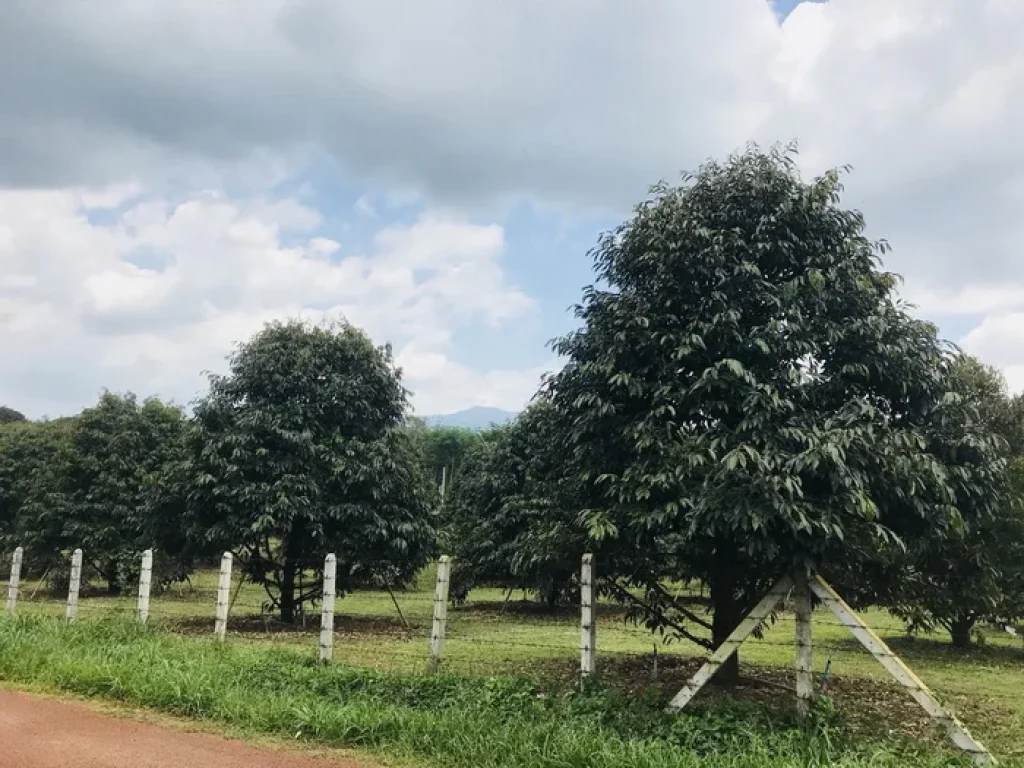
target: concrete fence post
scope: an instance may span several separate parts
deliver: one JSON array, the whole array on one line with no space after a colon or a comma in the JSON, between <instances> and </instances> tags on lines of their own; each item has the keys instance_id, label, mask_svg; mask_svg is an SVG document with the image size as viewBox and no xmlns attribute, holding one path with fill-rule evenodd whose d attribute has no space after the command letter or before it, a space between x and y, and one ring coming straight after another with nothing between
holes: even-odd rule
<instances>
[{"instance_id":1,"label":"concrete fence post","mask_svg":"<svg viewBox=\"0 0 1024 768\"><path fill-rule=\"evenodd\" d=\"M232 574L233 555L229 552L225 552L222 557L218 583L215 624L215 636L217 640L223 642L226 637L227 623L230 604L230 593Z\"/></svg>"},{"instance_id":2,"label":"concrete fence post","mask_svg":"<svg viewBox=\"0 0 1024 768\"><path fill-rule=\"evenodd\" d=\"M6 610L13 613L16 609L16 606L19 595L20 583L20 578L23 556L23 548L19 546L15 549L12 557L10 575L6 605Z\"/></svg>"},{"instance_id":3,"label":"concrete fence post","mask_svg":"<svg viewBox=\"0 0 1024 768\"><path fill-rule=\"evenodd\" d=\"M74 622L77 618L78 606L81 577L83 554L81 548L76 548L72 554L68 596L66 610L66 618L68 622Z\"/></svg>"},{"instance_id":4,"label":"concrete fence post","mask_svg":"<svg viewBox=\"0 0 1024 768\"><path fill-rule=\"evenodd\" d=\"M794 594L796 661L796 680L797 710L800 715L805 716L809 714L814 697L813 682L812 631L812 610L811 595L806 576L801 570L794 575Z\"/></svg>"},{"instance_id":5,"label":"concrete fence post","mask_svg":"<svg viewBox=\"0 0 1024 768\"><path fill-rule=\"evenodd\" d=\"M583 554L581 570L581 629L580 652L580 669L582 682L594 675L596 668L596 627L595 604L595 588L593 574L593 554Z\"/></svg>"},{"instance_id":6,"label":"concrete fence post","mask_svg":"<svg viewBox=\"0 0 1024 768\"><path fill-rule=\"evenodd\" d=\"M336 594L336 557L333 553L326 556L324 566L320 637L319 646L319 659L323 662L330 662L333 657L334 629L334 617Z\"/></svg>"},{"instance_id":7,"label":"concrete fence post","mask_svg":"<svg viewBox=\"0 0 1024 768\"><path fill-rule=\"evenodd\" d=\"M139 624L146 624L148 620L150 607L150 597L152 577L153 553L151 549L147 549L142 554L142 558L139 582L139 586L137 606L137 616Z\"/></svg>"},{"instance_id":8,"label":"concrete fence post","mask_svg":"<svg viewBox=\"0 0 1024 768\"><path fill-rule=\"evenodd\" d=\"M434 673L439 669L445 640L448 598L451 572L451 559L447 556L442 556L438 563L434 601L429 664L429 670Z\"/></svg>"}]
</instances>

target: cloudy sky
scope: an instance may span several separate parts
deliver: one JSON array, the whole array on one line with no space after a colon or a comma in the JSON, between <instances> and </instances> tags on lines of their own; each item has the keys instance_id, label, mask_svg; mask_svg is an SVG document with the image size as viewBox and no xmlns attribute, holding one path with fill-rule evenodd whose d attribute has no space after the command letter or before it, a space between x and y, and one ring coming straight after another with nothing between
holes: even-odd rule
<instances>
[{"instance_id":1,"label":"cloudy sky","mask_svg":"<svg viewBox=\"0 0 1024 768\"><path fill-rule=\"evenodd\" d=\"M1024 389L1024 111L1024 4L1018 0L831 0L825 3L757 0L421 0L51 0L0 3L0 401L34 416L68 414L94 401L103 387L188 402L203 389L202 370L222 370L229 348L272 318L345 316L395 348L419 413L449 412L477 404L519 409L554 362L545 342L572 326L567 310L592 274L586 254L600 232L623 219L648 185L746 143L798 140L807 172L852 163L845 202L865 211L873 235L887 237L895 248L885 266L906 276L904 294L951 339L1003 369L1014 389Z\"/></svg>"}]
</instances>

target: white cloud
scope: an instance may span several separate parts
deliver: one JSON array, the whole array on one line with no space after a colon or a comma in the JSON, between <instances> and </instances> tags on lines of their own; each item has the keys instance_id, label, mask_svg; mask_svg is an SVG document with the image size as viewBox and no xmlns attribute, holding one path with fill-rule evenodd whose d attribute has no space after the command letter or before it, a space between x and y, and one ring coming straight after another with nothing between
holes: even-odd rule
<instances>
[{"instance_id":1,"label":"white cloud","mask_svg":"<svg viewBox=\"0 0 1024 768\"><path fill-rule=\"evenodd\" d=\"M1024 33L1024 5L998 7L995 3L954 0L835 0L826 4L800 5L784 27L784 55L801 59L797 72L779 76L784 84L798 83L808 97L783 102L761 132L799 136L811 165L851 162L855 167L847 199L863 208L874 231L890 239L896 248L889 263L921 288L961 287L965 273L978 282L1024 281L1024 265L1014 252L1024 232L1019 215L1020 183L1024 178L1024 149L1016 139L1024 120L1024 59L1017 43Z\"/></svg>"},{"instance_id":2,"label":"white cloud","mask_svg":"<svg viewBox=\"0 0 1024 768\"><path fill-rule=\"evenodd\" d=\"M977 283L955 288L912 292L904 291L904 297L916 307L918 311L928 317L954 320L958 317L981 318L980 322L956 340L963 350L1000 369L1003 373L1011 390L1016 393L1024 391L1024 284L1009 282L1004 284Z\"/></svg>"},{"instance_id":3,"label":"white cloud","mask_svg":"<svg viewBox=\"0 0 1024 768\"><path fill-rule=\"evenodd\" d=\"M1024 307L1024 283L984 284L969 284L961 288L933 289L902 291L903 297L912 304L921 312L928 316L945 315L982 315L990 313L1000 313Z\"/></svg>"},{"instance_id":4,"label":"white cloud","mask_svg":"<svg viewBox=\"0 0 1024 768\"><path fill-rule=\"evenodd\" d=\"M906 275L906 294L932 317L984 317L969 343L1012 366L1007 350L1019 338L1012 319L1024 310L1024 141L1024 4L1016 0L835 0L801 5L779 26L766 0L651 0L645 3L472 0L337 2L330 0L158 0L107 4L101 12L76 0L0 4L0 46L20 67L0 70L0 186L29 190L0 196L0 316L28 333L52 333L70 315L87 333L122 337L125 329L190 328L198 349L237 335L266 313L338 306L408 344L422 327L449 341L455 323L480 322L496 327L525 310L526 300L505 285L497 260L505 232L459 222L524 196L550 210L624 213L651 182L751 140L799 140L807 169L852 163L846 202L864 209L873 235L887 237L896 248L885 266ZM262 192L292 180L303 162L327 169L364 193L355 208L382 216L413 201L436 212L409 227L380 233L370 253L350 253L317 230L325 204L299 194L270 205ZM111 360L130 360L190 346L161 335ZM453 371L430 351L409 369ZM99 226L86 208L117 217L117 225ZM501 286L499 301L472 286Z\"/></svg>"},{"instance_id":5,"label":"white cloud","mask_svg":"<svg viewBox=\"0 0 1024 768\"><path fill-rule=\"evenodd\" d=\"M82 208L94 210L115 209L143 193L143 186L137 182L129 182L127 183L116 184L100 189L86 189L81 191Z\"/></svg>"},{"instance_id":6,"label":"white cloud","mask_svg":"<svg viewBox=\"0 0 1024 768\"><path fill-rule=\"evenodd\" d=\"M447 339L441 338L422 337L411 342L397 351L397 361L414 388L416 382L444 381L444 390L438 389L431 397L431 408L419 410L423 414L452 412L465 408L468 403L502 408L508 410L520 410L538 390L543 375L554 370L558 364L554 358L540 365L524 369L503 369L480 371L454 361L442 351L447 345Z\"/></svg>"},{"instance_id":7,"label":"white cloud","mask_svg":"<svg viewBox=\"0 0 1024 768\"><path fill-rule=\"evenodd\" d=\"M359 196L354 206L354 210L359 214L371 218L376 218L376 210L368 194L364 194Z\"/></svg>"},{"instance_id":8,"label":"white cloud","mask_svg":"<svg viewBox=\"0 0 1024 768\"><path fill-rule=\"evenodd\" d=\"M1017 392L1024 392L1024 311L990 314L975 328L965 335L960 344L965 350L1002 370L1012 391Z\"/></svg>"},{"instance_id":9,"label":"white cloud","mask_svg":"<svg viewBox=\"0 0 1024 768\"><path fill-rule=\"evenodd\" d=\"M106 203L105 192L7 192L0 194L0 273L9 276L0 290L0 354L6 374L0 381L0 402L12 402L37 415L68 412L92 401L102 386L160 394L185 403L202 388L201 370L221 368L232 343L245 339L267 320L294 315L319 319L343 315L367 329L379 344L391 340L400 350L428 345L436 363L425 368L409 355L408 380L420 412L471 402L517 407L530 392L511 382L522 372L487 373L465 369L450 360L453 329L481 321L493 326L531 311L534 303L506 280L500 264L504 248L503 228L425 214L411 225L382 227L365 253L346 253L336 241L315 234L322 216L294 200L233 200L222 194L198 193L176 204L139 195L109 223L89 222L89 207ZM135 264L139 254L160 256L156 267Z\"/></svg>"}]
</instances>

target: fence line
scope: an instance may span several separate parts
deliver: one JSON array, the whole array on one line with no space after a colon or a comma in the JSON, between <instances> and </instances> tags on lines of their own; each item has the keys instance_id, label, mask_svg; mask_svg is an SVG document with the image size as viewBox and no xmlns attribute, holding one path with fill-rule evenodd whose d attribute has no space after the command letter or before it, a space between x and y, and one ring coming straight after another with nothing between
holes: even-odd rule
<instances>
[{"instance_id":1,"label":"fence line","mask_svg":"<svg viewBox=\"0 0 1024 768\"><path fill-rule=\"evenodd\" d=\"M582 676L585 667L596 671L596 629L600 619L611 606L596 603L597 580L594 576L595 560L589 555L590 585L596 594L589 604L590 622L585 615L589 605L584 598L587 582L581 562L580 619L574 630L565 612L540 617L542 631L550 631L556 626L565 632L565 640L552 642L521 640L514 636L497 639L462 635L459 622L471 612L454 614L461 618L452 625L451 600L445 603L443 635L434 624L435 615L431 616L431 625L425 626L426 617L421 612L409 617L395 639L402 641L426 640L429 648L435 645L435 640L441 640L442 650L452 640L458 641L460 648L476 644L507 648L536 649L565 655L580 654L580 671ZM217 601L218 609L228 608L221 618L219 609L214 634L223 636L219 626L222 622L226 632L226 623L231 615L245 615L246 610L255 611L268 624L300 629L292 624L285 624L267 614L267 602L254 597L251 592L244 593L243 599L236 602L239 585L229 576L229 591L233 594L226 606L223 598ZM762 626L765 636L748 641L756 646L793 648L792 634L787 638L781 637L782 630L791 623L796 627L798 617L789 610L780 610L766 619ZM22 601L33 601L35 593L46 579L46 574L32 580L26 585L23 577L24 555L20 546L12 555L10 580L8 584L8 608L16 592L15 604ZM814 638L814 648L842 653L853 653L861 647L856 639L845 634L846 625L827 612L815 612L813 627L831 627L844 628L843 639L831 636ZM637 638L662 641L645 632L641 626L630 624L626 618L612 622L600 621L606 642L615 645ZM111 608L91 600L83 604L80 591L85 574L79 565L79 594L75 597L69 581L68 597L74 619L81 618L83 611L90 613L100 609L126 613L131 609L126 606ZM152 550L142 553L143 566L139 581L139 602L134 611L141 622L153 617L152 596L147 605L145 584L147 572L152 590L152 563L146 568L146 554L152 559ZM425 607L429 604L434 615L439 605L435 582L434 595L397 592L395 597L400 609L410 604ZM690 642L684 641L678 646L686 651L674 653L671 646L659 652L669 656L684 655L690 659L709 655ZM192 588L191 595L212 594L222 586L218 583L217 587ZM452 573L459 565L448 558L447 582L451 583ZM646 655L638 649L634 651L606 651L617 656L631 653ZM366 618L380 619L383 614L376 612L365 614ZM595 630L593 638L583 630L589 624ZM198 615L189 614L186 621L200 620ZM351 620L358 622L362 613L351 614ZM573 640L570 635L573 631L578 633L579 641ZM791 596L787 603L795 609L796 603ZM325 640L328 636L322 633L323 618L321 614L320 630ZM514 654L507 657L510 661L521 657ZM446 581L444 571L440 568L442 582ZM615 607L616 617L621 612ZM387 591L378 589L374 593Z\"/></svg>"},{"instance_id":2,"label":"fence line","mask_svg":"<svg viewBox=\"0 0 1024 768\"><path fill-rule=\"evenodd\" d=\"M956 743L982 762L990 756L966 731L955 717L945 712L924 685L874 633L820 580L810 583L798 573L783 579L717 652L704 655L705 666L671 703L673 710L683 707L745 638L758 645L785 647L796 650L796 703L798 711L806 713L815 694L812 648L848 653L862 643L950 733ZM386 587L375 591L388 593L406 628L386 646L386 656L423 660L409 644L425 641L429 649L426 668L434 673L441 667L450 640L460 647L485 644L498 652L482 654L479 662L493 670L496 661L522 662L523 658L514 654L502 657L499 649L545 650L559 670L570 671L560 665L578 652L580 682L597 675L597 623L604 610L598 611L595 556L584 554L579 570L580 590L578 645L571 636L576 631L565 616L566 643L520 640L513 634L503 637L480 637L473 634L479 625L471 626L464 635L458 620L452 628L449 619L450 588L454 563L447 555L439 559L432 598L413 594L400 596L408 602L432 605L430 632L424 626L414 627L405 619L398 597ZM324 559L319 632L319 659L326 663L334 659L338 559L332 552ZM232 587L233 555L229 552L223 554L217 583L214 637L224 643L233 606ZM649 658L654 679L658 674L659 650L655 642L653 654L622 650L618 642L644 635L636 624L630 630L623 615L623 627L602 629L607 658ZM151 594L153 574L153 550L142 552L135 615L141 625L151 618ZM80 618L84 552L77 547L72 554L65 617L70 624ZM7 596L7 611L16 611L22 587L24 551L20 546L12 554ZM835 639L813 640L814 626L835 626L854 632L844 643ZM781 629L792 622L794 630L789 640L762 636L773 628ZM831 611L812 617L811 590ZM688 654L665 654L689 661L702 660L687 647ZM548 657L533 653L524 658L539 660ZM246 580L243 576L233 597L237 597ZM669 666L673 670L688 669L689 665ZM263 616L267 624L282 622ZM472 668L474 658L461 659ZM264 615L266 602L256 605ZM457 611L456 616L469 616L468 612ZM633 670L615 665L608 669ZM367 614L367 618L377 619L380 614ZM131 611L122 603L118 610ZM105 605L89 603L91 609ZM829 656L825 677L833 657ZM44 582L49 569L38 581Z\"/></svg>"}]
</instances>

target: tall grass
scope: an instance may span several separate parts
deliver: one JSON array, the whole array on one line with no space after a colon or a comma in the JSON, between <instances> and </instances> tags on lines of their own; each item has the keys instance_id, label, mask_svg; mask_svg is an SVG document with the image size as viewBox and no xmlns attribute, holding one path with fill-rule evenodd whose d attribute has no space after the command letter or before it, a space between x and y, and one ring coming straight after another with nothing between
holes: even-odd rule
<instances>
[{"instance_id":1,"label":"tall grass","mask_svg":"<svg viewBox=\"0 0 1024 768\"><path fill-rule=\"evenodd\" d=\"M546 695L528 678L500 677L428 676L319 665L314 659L291 650L269 650L165 635L118 619L67 624L50 618L0 616L0 677L82 695L138 705L176 715L219 723L248 733L287 736L324 745L358 748L424 765L442 764L459 768L519 767L528 768L638 768L835 766L849 768L955 765L949 756L903 741L853 742L825 716L811 729L756 708L720 707L679 716L664 715L654 697L626 700L609 691Z\"/></svg>"}]
</instances>

